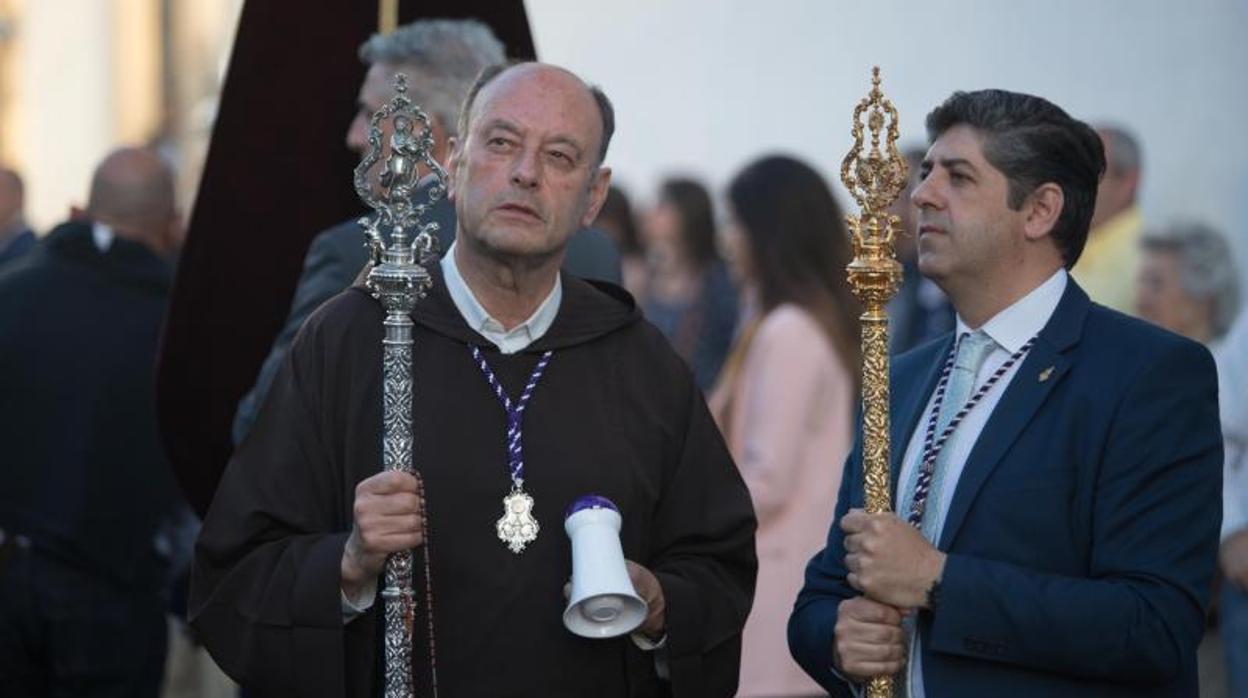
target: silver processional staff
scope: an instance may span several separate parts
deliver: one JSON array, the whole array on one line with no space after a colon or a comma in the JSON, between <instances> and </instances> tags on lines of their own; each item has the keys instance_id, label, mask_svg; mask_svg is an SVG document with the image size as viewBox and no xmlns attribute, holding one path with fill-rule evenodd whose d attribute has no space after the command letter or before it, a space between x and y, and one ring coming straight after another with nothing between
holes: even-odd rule
<instances>
[{"instance_id":1,"label":"silver processional staff","mask_svg":"<svg viewBox=\"0 0 1248 698\"><path fill-rule=\"evenodd\" d=\"M412 369L413 343L410 313L432 284L425 264L436 259L435 222L421 222L436 201L446 193L446 173L431 155L433 139L428 116L408 98L405 75L397 74L394 97L371 117L368 152L354 171L354 185L358 195L374 212L358 221L364 229L372 263L365 286L385 310L383 346L383 413L382 468L410 473L417 478L419 496L424 497L423 480L413 461L412 401L413 390ZM384 657L384 698L409 698L413 697L412 662L413 635L417 605L412 588L415 555L411 549L389 555L385 567L382 594L385 606ZM424 539L423 569L432 695L437 695L430 555L430 529L426 512L423 523ZM383 125L388 119L391 133L381 172L372 180L369 173L382 157ZM423 184L423 203L420 176L422 166L433 180Z\"/></svg>"}]
</instances>

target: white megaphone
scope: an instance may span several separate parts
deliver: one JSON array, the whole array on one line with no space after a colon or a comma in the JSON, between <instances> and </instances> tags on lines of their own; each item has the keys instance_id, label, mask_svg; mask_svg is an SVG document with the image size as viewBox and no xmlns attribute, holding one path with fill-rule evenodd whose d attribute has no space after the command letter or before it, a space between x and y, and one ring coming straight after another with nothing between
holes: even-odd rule
<instances>
[{"instance_id":1,"label":"white megaphone","mask_svg":"<svg viewBox=\"0 0 1248 698\"><path fill-rule=\"evenodd\" d=\"M619 538L622 519L617 507L607 498L595 495L578 498L568 510L565 517L565 529L572 542L573 570L569 602L563 614L564 625L574 634L589 638L611 638L629 633L641 625L648 612L648 605L635 591L628 574Z\"/></svg>"}]
</instances>

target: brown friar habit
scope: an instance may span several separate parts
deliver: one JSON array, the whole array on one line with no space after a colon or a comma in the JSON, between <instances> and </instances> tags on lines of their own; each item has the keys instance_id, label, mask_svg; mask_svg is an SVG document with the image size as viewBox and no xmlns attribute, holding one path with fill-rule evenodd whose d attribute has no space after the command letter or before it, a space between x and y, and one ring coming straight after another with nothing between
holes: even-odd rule
<instances>
[{"instance_id":1,"label":"brown friar habit","mask_svg":"<svg viewBox=\"0 0 1248 698\"><path fill-rule=\"evenodd\" d=\"M434 267L434 287L413 313L415 466L424 474L431 540L438 694L445 698L519 696L731 696L737 684L741 630L750 607L755 577L754 518L749 496L688 370L656 330L640 317L631 298L619 287L582 281L564 273L562 304L548 333L523 352L505 356L465 324ZM322 306L302 328L253 430L229 464L198 540L190 601L192 623L226 672L263 696L379 696L383 600L344 626L340 597L340 559L351 527L355 486L380 470L382 309L362 289L353 287ZM624 555L654 571L665 593L668 681L657 678L654 656L640 651L628 637L589 641L563 628L564 585L571 575L570 541L562 529L564 509L582 494L602 494L620 506ZM470 355L469 343L477 344L508 394L518 396L543 351L554 354L523 415L524 482L541 527L537 540L517 556L496 537L495 524L509 489L503 408ZM418 573L415 666L418 695L429 695L423 575Z\"/></svg>"}]
</instances>

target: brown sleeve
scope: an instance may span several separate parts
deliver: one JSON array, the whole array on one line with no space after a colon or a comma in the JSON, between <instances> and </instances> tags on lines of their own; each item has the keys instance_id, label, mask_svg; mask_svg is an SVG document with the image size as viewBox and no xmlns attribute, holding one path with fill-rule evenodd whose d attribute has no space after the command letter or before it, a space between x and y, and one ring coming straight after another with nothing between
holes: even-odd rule
<instances>
[{"instance_id":1,"label":"brown sleeve","mask_svg":"<svg viewBox=\"0 0 1248 698\"><path fill-rule=\"evenodd\" d=\"M677 463L656 510L652 528L655 533L650 564L663 589L666 606L667 651L673 694L676 698L735 695L738 680L742 630L752 602L757 566L754 543L756 523L749 495L700 393L690 385L685 439Z\"/></svg>"}]
</instances>

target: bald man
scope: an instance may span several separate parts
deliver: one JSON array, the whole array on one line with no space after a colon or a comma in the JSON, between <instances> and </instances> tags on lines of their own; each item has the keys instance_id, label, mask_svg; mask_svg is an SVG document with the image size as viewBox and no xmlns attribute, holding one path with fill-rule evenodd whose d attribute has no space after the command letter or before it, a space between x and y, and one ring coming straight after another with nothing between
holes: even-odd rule
<instances>
[{"instance_id":1,"label":"bald man","mask_svg":"<svg viewBox=\"0 0 1248 698\"><path fill-rule=\"evenodd\" d=\"M94 173L87 219L58 225L24 263L0 269L0 442L5 450L0 475L0 696L157 696L166 652L166 592L172 560L168 526L180 501L157 437L152 368L172 273L165 256L178 230L171 170L155 155L145 150L123 149L108 156Z\"/></svg>"},{"instance_id":2,"label":"bald man","mask_svg":"<svg viewBox=\"0 0 1248 698\"><path fill-rule=\"evenodd\" d=\"M382 606L377 582L388 553L409 548L431 568L431 587L418 575L414 677L418 695L429 695L432 682L447 696L732 696L736 689L742 628L751 603L756 567L751 500L686 365L620 287L559 272L572 235L595 218L607 192L611 171L604 164L615 116L606 95L554 65L524 64L483 73L464 102L447 167L458 228L453 246L431 272L433 287L413 312L415 465L423 475L423 495L412 475L380 471L382 308L362 288L353 288L323 305L299 331L253 430L228 465L197 544L190 607L192 622L223 669L262 695L367 696L380 692ZM622 514L621 544L635 589L648 604L648 614L632 636L587 640L563 628L564 586L572 573L571 543L562 529L565 510L591 492L611 499Z\"/></svg>"},{"instance_id":3,"label":"bald man","mask_svg":"<svg viewBox=\"0 0 1248 698\"><path fill-rule=\"evenodd\" d=\"M155 153L142 149L121 149L106 157L94 173L87 211L97 228L106 227L110 234L144 246L160 256L171 256L180 244L182 233L181 220L175 206L175 191L172 173L167 164Z\"/></svg>"},{"instance_id":4,"label":"bald man","mask_svg":"<svg viewBox=\"0 0 1248 698\"><path fill-rule=\"evenodd\" d=\"M33 249L37 237L26 224L24 217L24 182L15 170L0 167L0 265L10 260L16 259Z\"/></svg>"}]
</instances>

